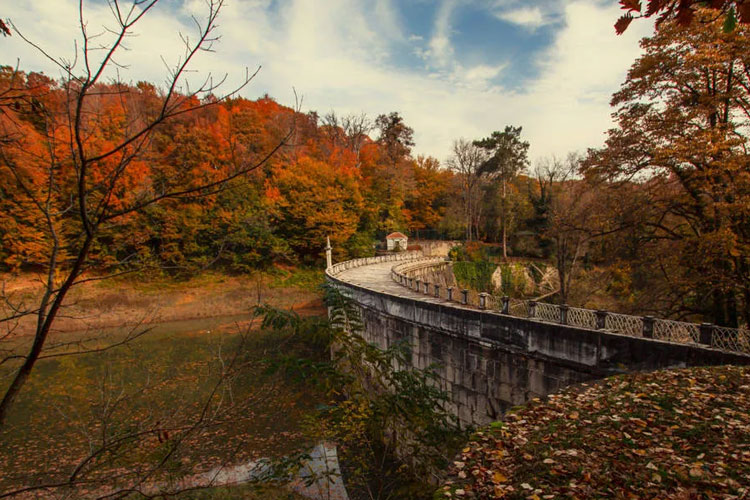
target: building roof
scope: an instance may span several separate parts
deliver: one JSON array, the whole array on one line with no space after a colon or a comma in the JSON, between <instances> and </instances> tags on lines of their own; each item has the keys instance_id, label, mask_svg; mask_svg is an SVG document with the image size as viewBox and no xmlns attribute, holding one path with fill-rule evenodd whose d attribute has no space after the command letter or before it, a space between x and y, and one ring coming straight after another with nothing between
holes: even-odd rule
<instances>
[{"instance_id":1,"label":"building roof","mask_svg":"<svg viewBox=\"0 0 750 500\"><path fill-rule=\"evenodd\" d=\"M398 239L407 238L407 236L400 232L394 232L386 236L386 239Z\"/></svg>"}]
</instances>

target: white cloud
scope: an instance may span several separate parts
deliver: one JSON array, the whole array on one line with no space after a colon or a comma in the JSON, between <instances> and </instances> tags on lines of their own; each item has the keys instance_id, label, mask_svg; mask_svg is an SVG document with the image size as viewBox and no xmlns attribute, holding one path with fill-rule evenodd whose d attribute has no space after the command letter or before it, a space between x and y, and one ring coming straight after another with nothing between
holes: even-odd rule
<instances>
[{"instance_id":1,"label":"white cloud","mask_svg":"<svg viewBox=\"0 0 750 500\"><path fill-rule=\"evenodd\" d=\"M503 10L495 13L496 17L504 21L519 25L532 31L550 22L550 20L545 18L540 8L536 6L529 7L525 7Z\"/></svg>"},{"instance_id":2,"label":"white cloud","mask_svg":"<svg viewBox=\"0 0 750 500\"><path fill-rule=\"evenodd\" d=\"M391 39L399 41L403 41L405 37L404 33L405 29L396 8L394 6L392 0L376 0L375 7L375 14L378 20L378 24L382 27L384 33Z\"/></svg>"},{"instance_id":3,"label":"white cloud","mask_svg":"<svg viewBox=\"0 0 750 500\"><path fill-rule=\"evenodd\" d=\"M454 57L453 47L451 41L451 18L456 5L455 0L443 0L437 11L432 36L429 41L429 50L425 53L429 62L438 67L444 68L450 66Z\"/></svg>"},{"instance_id":4,"label":"white cloud","mask_svg":"<svg viewBox=\"0 0 750 500\"><path fill-rule=\"evenodd\" d=\"M460 6L448 0L441 4L429 44L433 65L432 69L395 67L391 54L408 32L388 2L380 2L380 14L373 15L372 3L365 0L281 0L273 10L268 10L268 1L236 1L228 3L219 20L221 40L214 53L202 54L195 60L193 82L208 71L230 75L228 86L239 81L246 67L264 66L256 80L243 93L252 99L267 92L283 103L293 104L293 87L304 96L304 108L325 112L333 108L341 113L367 112L370 116L398 110L415 130L416 151L445 159L453 139L460 137L482 137L509 124L524 126L524 137L532 143L531 157L575 151L602 144L604 131L611 125L609 98L623 80L627 69L639 52L637 39L651 30L645 22L634 23L623 36L615 36L612 24L620 13L614 1L604 6L585 0L570 0L564 7L560 27L551 46L532 62L542 69L539 77L513 93L492 83L501 72L510 70L502 64L463 65L456 59L451 42L451 16ZM122 73L125 80L162 82L166 74L160 56L173 63L182 53L178 31L192 32L164 3L147 16L118 62L131 66ZM30 39L40 42L45 49L70 58L78 31L75 2L36 0L14 6L13 20ZM16 36L1 40L6 65L19 56L22 70L43 70L54 77L60 72ZM107 6L87 4L87 15L91 32L112 21Z\"/></svg>"},{"instance_id":5,"label":"white cloud","mask_svg":"<svg viewBox=\"0 0 750 500\"><path fill-rule=\"evenodd\" d=\"M486 85L490 81L496 78L507 65L503 64L493 66L481 64L468 68L464 73L465 79L470 82L477 82Z\"/></svg>"}]
</instances>

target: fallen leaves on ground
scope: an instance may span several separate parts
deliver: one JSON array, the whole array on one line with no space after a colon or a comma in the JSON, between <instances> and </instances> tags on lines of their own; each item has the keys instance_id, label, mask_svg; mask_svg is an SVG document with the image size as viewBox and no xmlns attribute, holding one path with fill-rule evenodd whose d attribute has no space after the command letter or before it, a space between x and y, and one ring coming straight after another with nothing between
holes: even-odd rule
<instances>
[{"instance_id":1,"label":"fallen leaves on ground","mask_svg":"<svg viewBox=\"0 0 750 500\"><path fill-rule=\"evenodd\" d=\"M436 498L517 498L532 499L577 498L665 498L678 499L701 498L747 498L750 493L750 368L726 366L672 370L616 376L596 383L573 387L543 401L536 399L517 411L506 414L505 419L477 432L451 468L450 477L436 494Z\"/></svg>"}]
</instances>

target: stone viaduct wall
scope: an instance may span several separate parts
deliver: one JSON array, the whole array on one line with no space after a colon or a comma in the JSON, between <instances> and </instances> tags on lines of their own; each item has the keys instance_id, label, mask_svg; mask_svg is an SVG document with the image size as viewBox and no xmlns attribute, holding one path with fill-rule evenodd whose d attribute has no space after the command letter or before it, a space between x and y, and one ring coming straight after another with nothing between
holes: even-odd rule
<instances>
[{"instance_id":1,"label":"stone viaduct wall","mask_svg":"<svg viewBox=\"0 0 750 500\"><path fill-rule=\"evenodd\" d=\"M446 257L451 249L461 243L458 241L428 240L421 240L415 239L410 241L410 244L419 246L423 255L428 256L435 256Z\"/></svg>"},{"instance_id":2,"label":"stone viaduct wall","mask_svg":"<svg viewBox=\"0 0 750 500\"><path fill-rule=\"evenodd\" d=\"M411 363L418 368L435 367L442 387L451 394L453 410L462 423L485 424L496 419L509 408L524 403L532 398L545 396L570 385L629 371L730 363L750 365L750 356L718 350L695 344L680 344L509 316L492 311L475 309L439 300L423 298L405 288L400 292L352 283L339 268L327 269L327 279L337 285L359 305L364 322L366 339L384 348L403 340L411 346ZM380 258L371 258L369 264L378 263ZM356 264L349 263L347 269L357 268Z\"/></svg>"}]
</instances>

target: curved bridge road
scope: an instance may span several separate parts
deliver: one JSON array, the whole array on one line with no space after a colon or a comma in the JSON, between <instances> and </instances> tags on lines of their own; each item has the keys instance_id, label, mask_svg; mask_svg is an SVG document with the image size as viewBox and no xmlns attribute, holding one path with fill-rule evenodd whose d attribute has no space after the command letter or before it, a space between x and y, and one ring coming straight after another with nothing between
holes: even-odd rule
<instances>
[{"instance_id":1,"label":"curved bridge road","mask_svg":"<svg viewBox=\"0 0 750 500\"><path fill-rule=\"evenodd\" d=\"M432 303L445 303L445 300L416 292L394 281L391 277L391 270L394 266L409 262L408 261L398 261L384 262L365 265L351 269L345 270L337 274L336 278L342 281L378 292L382 292L402 297L406 297ZM458 303L451 303L452 306L461 307Z\"/></svg>"}]
</instances>

